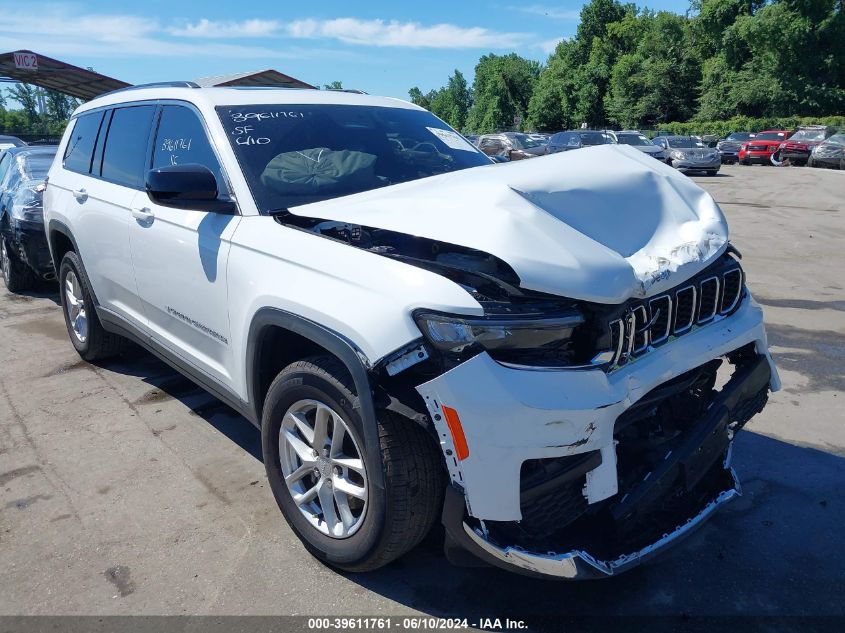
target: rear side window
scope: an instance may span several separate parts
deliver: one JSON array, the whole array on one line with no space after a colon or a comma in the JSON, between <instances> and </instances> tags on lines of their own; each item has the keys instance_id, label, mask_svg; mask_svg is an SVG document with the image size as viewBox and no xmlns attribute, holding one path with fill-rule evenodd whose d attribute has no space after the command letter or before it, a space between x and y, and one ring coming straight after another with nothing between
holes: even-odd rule
<instances>
[{"instance_id":1,"label":"rear side window","mask_svg":"<svg viewBox=\"0 0 845 633\"><path fill-rule=\"evenodd\" d=\"M76 120L63 157L63 165L65 169L79 173L86 174L90 173L92 156L98 133L103 116L103 112L96 112L79 116Z\"/></svg>"},{"instance_id":2,"label":"rear side window","mask_svg":"<svg viewBox=\"0 0 845 633\"><path fill-rule=\"evenodd\" d=\"M153 105L119 108L114 111L108 131L103 152L102 177L117 184L138 189L142 189L151 126L155 110Z\"/></svg>"},{"instance_id":3,"label":"rear side window","mask_svg":"<svg viewBox=\"0 0 845 633\"><path fill-rule=\"evenodd\" d=\"M204 126L196 113L184 106L163 106L154 146L152 165L153 169L173 165L194 163L206 166L214 175L217 180L218 192L225 192L226 188L222 178L220 165L207 136Z\"/></svg>"}]
</instances>

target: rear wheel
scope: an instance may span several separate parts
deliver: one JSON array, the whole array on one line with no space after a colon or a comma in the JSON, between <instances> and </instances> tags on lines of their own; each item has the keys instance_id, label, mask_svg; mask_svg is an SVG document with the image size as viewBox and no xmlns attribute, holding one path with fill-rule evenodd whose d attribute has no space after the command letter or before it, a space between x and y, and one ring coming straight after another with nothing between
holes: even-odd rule
<instances>
[{"instance_id":1,"label":"rear wheel","mask_svg":"<svg viewBox=\"0 0 845 633\"><path fill-rule=\"evenodd\" d=\"M85 360L89 362L114 356L122 352L126 346L127 340L121 336L105 331L96 313L92 294L83 270L81 261L75 252L70 251L63 256L59 270L59 283L61 303L70 340L79 355Z\"/></svg>"},{"instance_id":2,"label":"rear wheel","mask_svg":"<svg viewBox=\"0 0 845 633\"><path fill-rule=\"evenodd\" d=\"M18 257L14 249L10 244L7 237L0 235L0 266L5 284L8 290L16 293L30 289L35 284L36 276L33 270L22 261Z\"/></svg>"},{"instance_id":3,"label":"rear wheel","mask_svg":"<svg viewBox=\"0 0 845 633\"><path fill-rule=\"evenodd\" d=\"M434 443L421 426L387 412L378 421L379 447L368 447L364 440L364 428L352 382L344 365L332 356L318 356L291 364L278 375L269 388L262 418L262 445L267 476L278 505L289 524L306 548L319 559L341 569L358 572L376 569L403 555L422 540L435 522L441 509L445 478ZM384 479L384 488L374 487L368 450L376 450Z\"/></svg>"}]
</instances>

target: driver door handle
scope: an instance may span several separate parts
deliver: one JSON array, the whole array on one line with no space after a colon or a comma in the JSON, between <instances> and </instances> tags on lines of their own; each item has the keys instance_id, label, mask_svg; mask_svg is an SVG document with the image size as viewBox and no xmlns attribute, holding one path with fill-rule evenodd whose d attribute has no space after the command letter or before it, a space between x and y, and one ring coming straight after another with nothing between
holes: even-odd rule
<instances>
[{"instance_id":1,"label":"driver door handle","mask_svg":"<svg viewBox=\"0 0 845 633\"><path fill-rule=\"evenodd\" d=\"M155 216L151 209L147 207L142 207L140 208L132 208L131 213L134 218L138 220L146 222L150 222L154 220Z\"/></svg>"}]
</instances>

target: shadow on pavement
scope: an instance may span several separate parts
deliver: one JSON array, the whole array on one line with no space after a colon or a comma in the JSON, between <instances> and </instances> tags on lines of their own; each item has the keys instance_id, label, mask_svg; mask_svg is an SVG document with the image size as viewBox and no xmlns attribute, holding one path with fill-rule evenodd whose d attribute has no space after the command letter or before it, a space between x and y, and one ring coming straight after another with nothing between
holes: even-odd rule
<instances>
[{"instance_id":1,"label":"shadow on pavement","mask_svg":"<svg viewBox=\"0 0 845 633\"><path fill-rule=\"evenodd\" d=\"M441 617L561 617L633 615L718 616L845 615L845 549L842 545L845 508L842 486L845 481L845 458L813 448L800 447L746 430L738 436L733 456L734 465L743 483L743 496L732 502L687 540L647 564L617 578L573 583L537 580L491 568L456 568L444 559L438 529L415 550L381 570L365 574L344 574L350 581L415 610ZM261 461L260 433L250 422L144 351L102 366L112 371L138 376L157 390L183 402L196 414L252 456Z\"/></svg>"}]
</instances>

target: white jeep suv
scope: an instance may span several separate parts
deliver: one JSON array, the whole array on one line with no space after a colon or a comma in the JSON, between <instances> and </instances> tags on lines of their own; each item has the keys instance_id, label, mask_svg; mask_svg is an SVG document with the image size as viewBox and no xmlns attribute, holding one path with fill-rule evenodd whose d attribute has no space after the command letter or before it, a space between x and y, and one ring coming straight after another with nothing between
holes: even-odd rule
<instances>
[{"instance_id":1,"label":"white jeep suv","mask_svg":"<svg viewBox=\"0 0 845 633\"><path fill-rule=\"evenodd\" d=\"M78 108L65 133L45 191L45 224L70 339L82 358L91 361L119 353L128 338L146 347L239 412L261 429L267 475L280 509L309 552L337 568L360 571L378 568L416 546L439 518L446 528L445 551L452 562L481 561L529 574L567 578L603 577L625 570L687 534L740 490L730 463L731 439L779 383L767 347L761 310L749 294L722 214L714 200L685 176L627 146L603 146L498 166L432 114L406 102L361 94L308 90L209 88L177 83L135 87L104 95Z\"/></svg>"}]
</instances>

